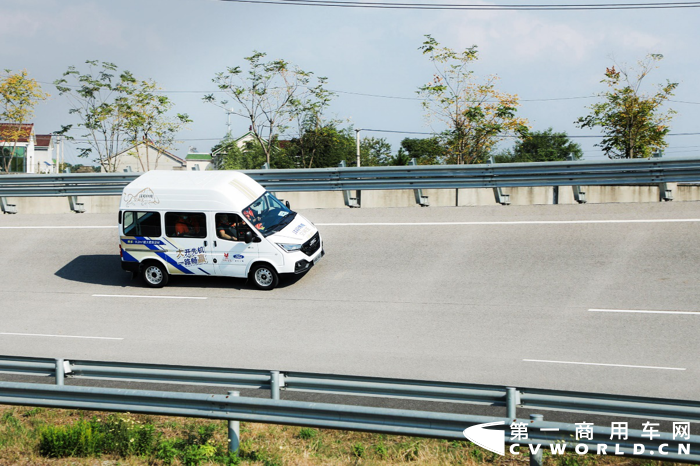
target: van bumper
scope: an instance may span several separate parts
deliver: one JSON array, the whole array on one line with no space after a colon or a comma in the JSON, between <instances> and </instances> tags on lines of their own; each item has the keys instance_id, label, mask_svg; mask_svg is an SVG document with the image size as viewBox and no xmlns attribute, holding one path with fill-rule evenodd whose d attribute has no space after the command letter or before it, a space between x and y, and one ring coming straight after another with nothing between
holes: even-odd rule
<instances>
[{"instance_id":1,"label":"van bumper","mask_svg":"<svg viewBox=\"0 0 700 466\"><path fill-rule=\"evenodd\" d=\"M324 256L325 252L322 248L320 252L316 257L309 261L304 259L300 260L295 263L295 267L294 274L301 274L306 272L312 268L315 264L317 262Z\"/></svg>"},{"instance_id":2,"label":"van bumper","mask_svg":"<svg viewBox=\"0 0 700 466\"><path fill-rule=\"evenodd\" d=\"M131 261L123 261L122 259L121 264L121 268L126 271L130 272L133 274L138 274L140 270L140 266L139 262Z\"/></svg>"}]
</instances>

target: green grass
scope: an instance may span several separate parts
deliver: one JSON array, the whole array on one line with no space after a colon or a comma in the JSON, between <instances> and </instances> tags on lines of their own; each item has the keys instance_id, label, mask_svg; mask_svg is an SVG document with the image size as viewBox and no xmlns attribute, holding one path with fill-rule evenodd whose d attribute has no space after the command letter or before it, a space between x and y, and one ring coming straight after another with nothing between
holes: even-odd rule
<instances>
[{"instance_id":1,"label":"green grass","mask_svg":"<svg viewBox=\"0 0 700 466\"><path fill-rule=\"evenodd\" d=\"M245 423L241 424L241 442L238 454L228 454L227 422L194 419L20 407L0 406L0 465L90 465L99 464L122 465L241 465L272 466L297 465L303 466L338 465L475 465L484 464L507 465L526 465L530 461L523 448L523 455L500 457L464 441L450 441L332 430ZM654 464L667 466L671 464L629 458L568 455L564 456L545 456L546 465L579 466L598 464L633 465Z\"/></svg>"}]
</instances>

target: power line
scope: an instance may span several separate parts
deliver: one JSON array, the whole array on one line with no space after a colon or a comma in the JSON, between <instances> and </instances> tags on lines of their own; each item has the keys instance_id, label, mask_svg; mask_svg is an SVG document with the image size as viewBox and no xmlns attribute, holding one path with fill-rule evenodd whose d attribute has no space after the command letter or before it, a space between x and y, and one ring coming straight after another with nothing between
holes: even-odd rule
<instances>
[{"instance_id":1,"label":"power line","mask_svg":"<svg viewBox=\"0 0 700 466\"><path fill-rule=\"evenodd\" d=\"M426 101L427 99L416 97L395 96L389 95L362 93L360 92L337 90L338 89L328 89L328 91L335 93L377 98L419 101ZM542 102L555 101L578 100L596 98L600 95L589 95L587 96L561 97L526 99L517 99L521 102ZM220 90L155 90L154 93L165 94L186 93L201 94L224 93L228 91ZM668 99L669 102L688 104L700 105L700 102L683 101ZM39 83L53 85L54 83L50 82L38 81ZM82 86L72 85L66 85L66 87L80 88ZM484 101L486 102L497 102L495 101Z\"/></svg>"},{"instance_id":2,"label":"power line","mask_svg":"<svg viewBox=\"0 0 700 466\"><path fill-rule=\"evenodd\" d=\"M422 10L459 10L482 11L552 11L575 10L628 10L696 8L700 7L700 2L671 2L637 3L579 4L566 5L562 4L530 4L516 5L512 4L500 5L446 4L412 3L367 2L331 0L221 0L220 1L243 3L309 6L352 8L405 9Z\"/></svg>"}]
</instances>

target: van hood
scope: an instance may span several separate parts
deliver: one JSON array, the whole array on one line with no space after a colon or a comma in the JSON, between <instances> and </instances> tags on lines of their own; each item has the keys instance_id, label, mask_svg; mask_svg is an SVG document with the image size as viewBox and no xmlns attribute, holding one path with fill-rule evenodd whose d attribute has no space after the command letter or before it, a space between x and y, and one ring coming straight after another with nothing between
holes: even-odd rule
<instances>
[{"instance_id":1,"label":"van hood","mask_svg":"<svg viewBox=\"0 0 700 466\"><path fill-rule=\"evenodd\" d=\"M317 231L316 227L309 221L299 214L297 213L293 221L282 230L273 234L270 238L272 238L277 242L281 242L293 244L302 244L311 238Z\"/></svg>"}]
</instances>

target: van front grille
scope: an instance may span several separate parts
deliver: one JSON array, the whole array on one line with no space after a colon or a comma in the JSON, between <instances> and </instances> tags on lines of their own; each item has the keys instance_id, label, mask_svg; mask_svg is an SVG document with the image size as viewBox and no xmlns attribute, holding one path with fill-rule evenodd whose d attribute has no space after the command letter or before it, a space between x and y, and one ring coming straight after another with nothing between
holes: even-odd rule
<instances>
[{"instance_id":1,"label":"van front grille","mask_svg":"<svg viewBox=\"0 0 700 466\"><path fill-rule=\"evenodd\" d=\"M302 245L301 251L308 256L313 255L320 248L321 244L320 238L320 234L317 232L313 237Z\"/></svg>"}]
</instances>

